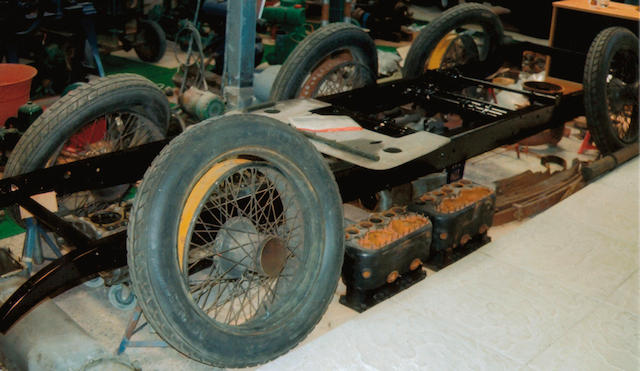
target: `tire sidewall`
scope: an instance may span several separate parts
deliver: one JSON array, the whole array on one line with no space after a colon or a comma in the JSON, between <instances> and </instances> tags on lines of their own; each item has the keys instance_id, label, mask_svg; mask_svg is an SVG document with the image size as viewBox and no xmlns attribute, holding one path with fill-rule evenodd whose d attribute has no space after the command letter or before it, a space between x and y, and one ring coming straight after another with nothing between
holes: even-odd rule
<instances>
[{"instance_id":1,"label":"tire sidewall","mask_svg":"<svg viewBox=\"0 0 640 371\"><path fill-rule=\"evenodd\" d=\"M29 158L29 161L25 165L11 168L18 171L14 174L8 174L8 176L17 175L44 167L53 153L81 128L102 115L113 112L132 112L143 116L156 125L152 129L158 141L163 138L168 119L165 115L163 106L155 103L149 97L147 89L129 89L121 92L114 91L104 95L92 97L89 103L79 107L78 111L72 111L67 119L61 120L62 124L57 127L55 135L47 138L42 138ZM136 106L145 107L141 110L139 108L123 110L123 102L128 106ZM29 132L31 126L23 136L29 138L35 135Z\"/></svg>"}]
</instances>

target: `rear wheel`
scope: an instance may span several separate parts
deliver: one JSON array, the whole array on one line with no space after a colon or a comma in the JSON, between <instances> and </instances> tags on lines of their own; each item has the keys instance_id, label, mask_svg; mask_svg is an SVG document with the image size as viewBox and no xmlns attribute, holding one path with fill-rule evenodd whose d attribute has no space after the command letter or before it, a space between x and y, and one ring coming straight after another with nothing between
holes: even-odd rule
<instances>
[{"instance_id":1,"label":"rear wheel","mask_svg":"<svg viewBox=\"0 0 640 371\"><path fill-rule=\"evenodd\" d=\"M163 138L168 124L169 112L168 102L161 90L148 80L136 75L122 74L98 79L71 91L46 110L28 129L18 143L11 155L6 166L5 177L10 177L43 168L75 161L136 146ZM112 187L57 196L60 216L90 217L95 213L105 209L111 204L122 199L130 185ZM17 222L22 223L16 207L9 209L10 214Z\"/></svg>"},{"instance_id":2,"label":"rear wheel","mask_svg":"<svg viewBox=\"0 0 640 371\"><path fill-rule=\"evenodd\" d=\"M604 30L595 38L590 47L585 65L584 84L585 111L588 127L599 150L606 154L638 142L638 105L639 91L638 78L638 38L627 29L619 27L613 27Z\"/></svg>"},{"instance_id":3,"label":"rear wheel","mask_svg":"<svg viewBox=\"0 0 640 371\"><path fill-rule=\"evenodd\" d=\"M404 77L416 77L431 69L446 69L466 65L476 65L481 61L482 67L478 74L487 74L497 67L494 62L495 53L503 38L503 27L498 17L488 7L478 4L466 3L454 7L444 12L435 20L426 26L415 39L405 61L404 72Z\"/></svg>"},{"instance_id":4,"label":"rear wheel","mask_svg":"<svg viewBox=\"0 0 640 371\"><path fill-rule=\"evenodd\" d=\"M271 99L275 101L297 98L310 98L334 94L351 90L369 85L375 84L377 69L377 51L374 43L367 33L358 27L342 23L335 23L324 27L305 38L288 57L275 79L271 92Z\"/></svg>"},{"instance_id":5,"label":"rear wheel","mask_svg":"<svg viewBox=\"0 0 640 371\"><path fill-rule=\"evenodd\" d=\"M339 277L343 254L341 201L333 176L322 157L308 141L294 130L275 120L254 115L234 115L204 122L183 133L165 148L146 174L135 201L128 233L129 264L134 290L149 322L165 341L186 355L199 361L222 367L244 367L265 362L287 351L303 339L321 318L333 296Z\"/></svg>"},{"instance_id":6,"label":"rear wheel","mask_svg":"<svg viewBox=\"0 0 640 371\"><path fill-rule=\"evenodd\" d=\"M135 52L142 61L154 63L159 61L165 54L167 45L165 32L157 22L149 20L141 20L137 23L139 28L137 38L137 44L135 47Z\"/></svg>"}]
</instances>

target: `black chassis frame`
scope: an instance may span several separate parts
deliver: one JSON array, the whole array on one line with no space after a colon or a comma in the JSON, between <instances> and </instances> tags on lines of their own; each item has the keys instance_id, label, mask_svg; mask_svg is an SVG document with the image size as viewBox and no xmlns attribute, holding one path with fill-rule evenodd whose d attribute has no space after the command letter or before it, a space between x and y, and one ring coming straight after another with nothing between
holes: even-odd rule
<instances>
[{"instance_id":1,"label":"black chassis frame","mask_svg":"<svg viewBox=\"0 0 640 371\"><path fill-rule=\"evenodd\" d=\"M462 72L430 71L418 78L400 80L322 98L330 107L319 109L317 113L349 115L366 128L397 136L408 134L407 130L396 125L392 121L378 122L369 118L370 114L411 103L419 105L428 111L430 106L445 107L462 115L465 125L448 133L451 142L438 150L389 170L371 170L341 161L330 162L344 203L386 189L408 183L424 175L453 167L472 157L503 145L512 143L541 131L561 124L584 113L582 91L566 95L551 95L515 90L529 96L532 104L526 108L512 111L500 108L504 113L496 114L496 106L454 93L465 87L478 86L504 88L486 81L468 77L487 69L487 65L477 64ZM0 331L4 333L25 314L45 298L57 295L102 271L112 270L126 265L126 230L100 239L91 239L58 216L31 199L33 195L53 191L60 195L123 184L131 184L141 179L155 157L169 141L164 140L125 150L0 180L0 207L21 206L33 214L40 224L64 239L76 248L44 267L32 276L9 297L0 308ZM500 48L500 62L519 66L522 51L533 51L547 55L563 64L584 65L585 54L523 42L509 42ZM252 110L265 109L263 105Z\"/></svg>"}]
</instances>

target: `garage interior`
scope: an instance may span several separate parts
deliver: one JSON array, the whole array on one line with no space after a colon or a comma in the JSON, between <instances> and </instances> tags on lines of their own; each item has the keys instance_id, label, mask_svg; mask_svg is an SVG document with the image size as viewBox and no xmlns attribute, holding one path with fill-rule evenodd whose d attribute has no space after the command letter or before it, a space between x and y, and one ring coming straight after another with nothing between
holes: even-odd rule
<instances>
[{"instance_id":1,"label":"garage interior","mask_svg":"<svg viewBox=\"0 0 640 371\"><path fill-rule=\"evenodd\" d=\"M322 369L429 369L640 370L640 328L638 123L638 4L609 1L565 0L552 2L390 1L206 1L134 1L109 7L99 1L27 4L26 18L5 24L0 42L0 79L0 96L4 174L0 180L0 274L0 370ZM203 295L193 288L204 273L216 271L218 299L225 296L230 316L198 308ZM147 132L126 133L101 148L112 122L121 127L140 122ZM87 211L63 198L88 192L99 209ZM207 203L227 189L230 206ZM175 237L178 254L161 252ZM287 295L270 294L282 279ZM289 247L297 243L304 248L302 260ZM18 103L8 102L26 80ZM170 286L168 277L182 277L184 282Z\"/></svg>"}]
</instances>

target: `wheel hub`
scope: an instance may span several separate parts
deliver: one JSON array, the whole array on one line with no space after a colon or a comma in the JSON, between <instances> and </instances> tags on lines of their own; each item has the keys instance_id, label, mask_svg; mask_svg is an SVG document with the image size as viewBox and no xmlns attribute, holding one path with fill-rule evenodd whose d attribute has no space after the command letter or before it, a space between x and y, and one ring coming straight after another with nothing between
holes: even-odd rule
<instances>
[{"instance_id":1,"label":"wheel hub","mask_svg":"<svg viewBox=\"0 0 640 371\"><path fill-rule=\"evenodd\" d=\"M253 259L257 254L260 244L260 235L251 220L245 217L232 217L224 223L218 232L214 242L214 250L220 257L220 262L221 268L224 272L228 272L227 276L231 278L239 278L246 270L255 266Z\"/></svg>"},{"instance_id":2,"label":"wheel hub","mask_svg":"<svg viewBox=\"0 0 640 371\"><path fill-rule=\"evenodd\" d=\"M262 273L270 277L277 277L283 269L290 254L283 239L278 237L272 237L265 240L262 244L258 255L259 259L258 266L261 272Z\"/></svg>"},{"instance_id":3,"label":"wheel hub","mask_svg":"<svg viewBox=\"0 0 640 371\"><path fill-rule=\"evenodd\" d=\"M220 265L223 272L227 272L228 278L238 278L247 271L255 272L262 276L271 277L277 277L283 269L290 254L284 239L276 236L270 236L260 233L250 219L245 217L234 217L226 221L216 236L214 243L214 251L220 258Z\"/></svg>"}]
</instances>

